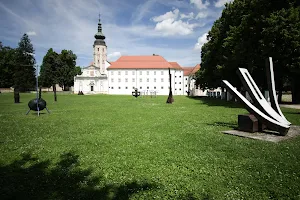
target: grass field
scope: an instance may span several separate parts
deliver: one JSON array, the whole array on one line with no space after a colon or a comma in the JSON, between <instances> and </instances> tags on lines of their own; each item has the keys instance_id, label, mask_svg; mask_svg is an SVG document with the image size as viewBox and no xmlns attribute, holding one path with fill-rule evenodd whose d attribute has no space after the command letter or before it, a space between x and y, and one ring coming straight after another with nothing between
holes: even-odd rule
<instances>
[{"instance_id":1,"label":"grass field","mask_svg":"<svg viewBox=\"0 0 300 200\"><path fill-rule=\"evenodd\" d=\"M21 104L14 104L12 94L0 94L0 120L1 124L0 135L0 199L192 199L300 199L300 138L277 143L264 142L222 134L221 130L229 130L237 127L237 114L247 113L244 109L234 103L213 99L194 99L176 95L173 105L166 105L166 96L154 98L134 98L130 96L86 95L58 95L58 102L53 102L53 95L47 93L42 96L47 102L51 114L42 114L38 117L33 111L26 115L28 101L36 96L33 94L21 94ZM287 118L294 124L300 125L300 110L282 109Z\"/></svg>"}]
</instances>

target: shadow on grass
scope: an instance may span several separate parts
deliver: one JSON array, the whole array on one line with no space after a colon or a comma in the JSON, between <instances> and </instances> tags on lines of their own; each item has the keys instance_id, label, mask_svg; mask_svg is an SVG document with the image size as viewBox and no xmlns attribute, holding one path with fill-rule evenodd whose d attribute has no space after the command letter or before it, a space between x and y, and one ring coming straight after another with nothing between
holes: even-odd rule
<instances>
[{"instance_id":1,"label":"shadow on grass","mask_svg":"<svg viewBox=\"0 0 300 200\"><path fill-rule=\"evenodd\" d=\"M226 127L237 130L238 128L238 124L236 123L220 122L215 122L213 123L209 123L206 125L213 126L221 126Z\"/></svg>"},{"instance_id":2,"label":"shadow on grass","mask_svg":"<svg viewBox=\"0 0 300 200\"><path fill-rule=\"evenodd\" d=\"M243 108L243 105L241 103L232 101L228 101L215 98L209 97L204 97L199 96L195 97L186 97L192 99L196 101L199 101L199 103L208 105L209 106L218 106L232 108Z\"/></svg>"},{"instance_id":3,"label":"shadow on grass","mask_svg":"<svg viewBox=\"0 0 300 200\"><path fill-rule=\"evenodd\" d=\"M8 165L0 165L0 197L2 200L7 199L83 199L114 199L112 200L121 199L125 200L135 193L153 189L156 187L154 184L146 183L129 182L122 185L108 184L101 187L99 185L102 177L94 177L91 175L92 171L91 169L82 169L78 166L80 165L78 160L79 156L72 153L66 153L61 155L60 160L53 166L49 160L45 161L39 161L39 159L29 154L24 154L20 160L17 160Z\"/></svg>"}]
</instances>

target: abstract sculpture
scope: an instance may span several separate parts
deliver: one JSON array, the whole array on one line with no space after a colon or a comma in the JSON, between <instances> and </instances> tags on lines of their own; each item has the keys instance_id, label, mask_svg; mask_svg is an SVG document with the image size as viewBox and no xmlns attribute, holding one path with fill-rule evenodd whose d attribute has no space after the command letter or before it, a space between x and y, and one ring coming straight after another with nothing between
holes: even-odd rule
<instances>
[{"instance_id":1,"label":"abstract sculpture","mask_svg":"<svg viewBox=\"0 0 300 200\"><path fill-rule=\"evenodd\" d=\"M247 69L241 68L238 69L238 74L242 82L244 87L249 94L254 104L251 103L226 80L222 80L228 90L239 100L243 102L247 110L257 118L261 123L265 125L270 129L278 132L282 135L286 135L289 129L291 124L284 116L281 111L276 98L275 84L274 79L273 66L272 59L270 56L269 60L270 64L267 68L267 76L268 88L270 92L271 105L268 103L260 91L258 87L252 78Z\"/></svg>"}]
</instances>

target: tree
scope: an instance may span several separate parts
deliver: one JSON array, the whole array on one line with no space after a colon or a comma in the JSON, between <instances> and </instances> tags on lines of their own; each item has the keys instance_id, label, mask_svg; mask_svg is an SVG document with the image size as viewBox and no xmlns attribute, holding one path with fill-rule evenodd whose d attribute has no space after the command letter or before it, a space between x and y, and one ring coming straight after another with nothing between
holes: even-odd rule
<instances>
[{"instance_id":1,"label":"tree","mask_svg":"<svg viewBox=\"0 0 300 200\"><path fill-rule=\"evenodd\" d=\"M60 55L59 56L62 63L62 64L58 69L58 84L62 87L64 91L68 90L69 88L70 87L74 85L74 77L76 74L76 62L77 56L70 50L62 50Z\"/></svg>"},{"instance_id":2,"label":"tree","mask_svg":"<svg viewBox=\"0 0 300 200\"><path fill-rule=\"evenodd\" d=\"M291 82L294 88L299 88L299 74L297 74L300 68L299 63L300 54L299 21L299 9L300 5L299 1L293 0L282 1L278 0L250 0L246 1L242 0L236 0L231 3L227 4L224 9L220 18L214 22L212 29L208 33L208 41L202 48L201 59L202 57L201 70L197 74L197 81L202 88L215 88L221 85L221 80L226 79L240 89L241 84L237 76L233 75L239 67L247 68L258 85L262 89L266 89L267 86L265 76L265 59L272 55L273 58L276 84L276 87L279 91L279 97L284 84ZM298 94L300 104L300 91L293 89L293 102L298 102L296 101Z\"/></svg>"},{"instance_id":3,"label":"tree","mask_svg":"<svg viewBox=\"0 0 300 200\"><path fill-rule=\"evenodd\" d=\"M77 75L81 75L82 74L81 67L80 66L76 66L75 69L75 73L73 74Z\"/></svg>"},{"instance_id":4,"label":"tree","mask_svg":"<svg viewBox=\"0 0 300 200\"><path fill-rule=\"evenodd\" d=\"M21 39L16 50L15 67L13 76L14 86L16 88L21 91L27 91L35 87L35 68L34 66L35 62L33 45L31 43L30 39L27 34L24 34Z\"/></svg>"},{"instance_id":5,"label":"tree","mask_svg":"<svg viewBox=\"0 0 300 200\"><path fill-rule=\"evenodd\" d=\"M15 49L5 46L4 47L0 41L0 88L8 88L13 86L14 84L13 79L13 75L15 63L14 61L15 57Z\"/></svg>"},{"instance_id":6,"label":"tree","mask_svg":"<svg viewBox=\"0 0 300 200\"><path fill-rule=\"evenodd\" d=\"M40 81L43 87L50 87L52 86L54 94L54 101L57 101L56 89L56 85L58 82L58 72L62 65L59 54L52 50L54 49L50 48L45 56L44 56L40 71Z\"/></svg>"}]
</instances>

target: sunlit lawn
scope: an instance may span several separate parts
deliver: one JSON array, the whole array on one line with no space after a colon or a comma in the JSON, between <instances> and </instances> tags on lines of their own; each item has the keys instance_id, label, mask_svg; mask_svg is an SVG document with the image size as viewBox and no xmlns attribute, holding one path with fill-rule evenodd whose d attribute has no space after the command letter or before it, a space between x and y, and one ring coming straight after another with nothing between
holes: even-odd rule
<instances>
[{"instance_id":1,"label":"sunlit lawn","mask_svg":"<svg viewBox=\"0 0 300 200\"><path fill-rule=\"evenodd\" d=\"M32 110L26 117L27 104L30 99L34 98L36 94L21 94L21 104L14 104L12 94L0 94L0 199L166 199L300 199L300 138L277 143L273 143L248 139L222 134L221 130L229 130L237 127L237 115L247 111L234 103L211 99L193 99L182 96L174 96L175 102L171 105L165 104L167 96L140 98L136 99L130 96L86 95L82 96L58 94L58 102L54 103L52 94L43 93L43 97L47 102L51 115L44 111L39 117ZM300 125L300 110L282 109L286 116L292 123Z\"/></svg>"}]
</instances>

